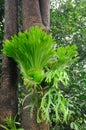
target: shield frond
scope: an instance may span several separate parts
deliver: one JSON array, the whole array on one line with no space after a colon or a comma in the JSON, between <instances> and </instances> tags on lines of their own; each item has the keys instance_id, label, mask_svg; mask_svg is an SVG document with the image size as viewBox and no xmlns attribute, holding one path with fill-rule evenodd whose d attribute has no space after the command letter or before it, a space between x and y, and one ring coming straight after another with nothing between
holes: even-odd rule
<instances>
[{"instance_id":1,"label":"shield frond","mask_svg":"<svg viewBox=\"0 0 86 130\"><path fill-rule=\"evenodd\" d=\"M40 81L43 77L43 68L52 58L54 54L54 50L53 47L52 47L55 42L51 35L52 34L46 34L46 31L45 33L41 27L40 29L37 25L36 27L32 27L30 30L23 33L21 32L18 33L18 36L13 36L11 40L6 40L4 45L3 48L3 53L9 57L13 58L19 65L21 72L24 77L24 78L28 78L30 77L35 79L33 80Z\"/></svg>"}]
</instances>

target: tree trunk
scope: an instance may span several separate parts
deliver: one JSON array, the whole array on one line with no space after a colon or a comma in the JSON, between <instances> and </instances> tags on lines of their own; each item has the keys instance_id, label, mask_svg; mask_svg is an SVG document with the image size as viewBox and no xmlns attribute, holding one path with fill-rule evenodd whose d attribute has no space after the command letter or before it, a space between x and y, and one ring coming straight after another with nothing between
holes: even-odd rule
<instances>
[{"instance_id":1,"label":"tree trunk","mask_svg":"<svg viewBox=\"0 0 86 130\"><path fill-rule=\"evenodd\" d=\"M49 2L51 1L47 0L22 0L22 10L23 22L22 20L23 26L23 30L28 30L31 26L35 26L36 25L46 27L43 29L48 30L46 29L48 26L48 29L50 24L49 15ZM28 109L23 109L22 112L22 126L24 129L25 130L49 130L49 124L46 124L46 122L38 123L37 124L36 118L37 112L36 110L38 109L34 108L34 112L32 118L30 116L30 110ZM29 101L30 101L30 97L28 98L27 98L23 105L23 108L28 105ZM27 90L26 91L27 93Z\"/></svg>"},{"instance_id":2,"label":"tree trunk","mask_svg":"<svg viewBox=\"0 0 86 130\"><path fill-rule=\"evenodd\" d=\"M43 23L46 28L50 29L50 0L39 0L40 6L40 8L42 20Z\"/></svg>"},{"instance_id":3,"label":"tree trunk","mask_svg":"<svg viewBox=\"0 0 86 130\"><path fill-rule=\"evenodd\" d=\"M15 116L17 113L18 106L17 89L17 68L16 64L12 59L5 56L3 56L2 59L2 81L0 89L0 125L3 121L3 117L4 118L11 116ZM4 33L5 33L4 35L4 39L9 39L15 34L17 34L18 30L17 13L18 12L17 9L17 0L5 0L5 18ZM0 128L0 130L2 130L2 128Z\"/></svg>"},{"instance_id":4,"label":"tree trunk","mask_svg":"<svg viewBox=\"0 0 86 130\"><path fill-rule=\"evenodd\" d=\"M30 28L30 27L35 25L42 26L42 21L41 17L39 4L39 0L22 0L22 18L23 30L26 30Z\"/></svg>"}]
</instances>

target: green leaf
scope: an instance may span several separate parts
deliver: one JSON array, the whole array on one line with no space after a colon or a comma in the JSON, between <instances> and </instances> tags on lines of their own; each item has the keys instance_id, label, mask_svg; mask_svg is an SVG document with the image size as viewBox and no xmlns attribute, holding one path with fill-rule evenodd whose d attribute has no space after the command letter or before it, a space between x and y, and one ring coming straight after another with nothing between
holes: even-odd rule
<instances>
[{"instance_id":1,"label":"green leaf","mask_svg":"<svg viewBox=\"0 0 86 130\"><path fill-rule=\"evenodd\" d=\"M3 129L8 130L9 130L6 126L2 125L0 125Z\"/></svg>"}]
</instances>

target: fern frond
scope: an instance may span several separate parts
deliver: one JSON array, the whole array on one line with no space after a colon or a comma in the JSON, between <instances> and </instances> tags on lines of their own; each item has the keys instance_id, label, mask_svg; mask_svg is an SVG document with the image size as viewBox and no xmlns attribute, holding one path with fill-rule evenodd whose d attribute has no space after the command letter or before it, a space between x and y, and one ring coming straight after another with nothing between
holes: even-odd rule
<instances>
[{"instance_id":1,"label":"fern frond","mask_svg":"<svg viewBox=\"0 0 86 130\"><path fill-rule=\"evenodd\" d=\"M68 67L69 67L76 61L78 57L77 58L78 54L77 47L74 43L74 45L70 46L72 45L68 45L65 47L59 47L56 52L58 58L56 62L53 66L53 68L54 68L57 69L55 68L62 70L63 70Z\"/></svg>"},{"instance_id":2,"label":"fern frond","mask_svg":"<svg viewBox=\"0 0 86 130\"><path fill-rule=\"evenodd\" d=\"M52 34L46 34L43 30L43 29L38 27L37 25L36 27L32 27L30 30L23 33L19 32L17 37L16 35L10 40L6 40L4 45L3 52L3 53L9 57L13 58L19 65L21 72L24 78L28 78L32 76L33 79L39 82L40 81L43 79L43 67L47 65L47 64L54 55L54 51L53 47L52 47L55 42L51 35ZM38 75L38 80L37 77L37 73ZM31 73L32 70L32 75ZM35 75L36 73L36 77Z\"/></svg>"}]
</instances>

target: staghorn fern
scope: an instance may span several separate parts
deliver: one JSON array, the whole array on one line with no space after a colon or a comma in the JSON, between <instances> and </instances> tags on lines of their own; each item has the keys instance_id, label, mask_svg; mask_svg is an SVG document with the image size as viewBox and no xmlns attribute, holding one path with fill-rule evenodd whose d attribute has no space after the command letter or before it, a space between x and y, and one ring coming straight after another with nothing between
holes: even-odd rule
<instances>
[{"instance_id":1,"label":"staghorn fern","mask_svg":"<svg viewBox=\"0 0 86 130\"><path fill-rule=\"evenodd\" d=\"M54 88L52 88L47 92L46 93L43 97L41 101L41 103L37 113L37 120L40 124L41 120L46 120L47 122L51 120L50 118L52 117L50 116L54 117L52 118L53 122L57 122L59 121L64 122L68 121L66 120L69 119L71 114L72 114L72 111L69 110L69 105L67 101L62 94L61 91L58 90Z\"/></svg>"},{"instance_id":2,"label":"staghorn fern","mask_svg":"<svg viewBox=\"0 0 86 130\"><path fill-rule=\"evenodd\" d=\"M60 47L56 50L56 54L58 58L58 59L53 66L53 70L55 68L56 69L63 70L68 67L69 68L77 59L78 52L77 51L77 47L74 43L74 45L68 45L65 47Z\"/></svg>"},{"instance_id":3,"label":"staghorn fern","mask_svg":"<svg viewBox=\"0 0 86 130\"><path fill-rule=\"evenodd\" d=\"M56 54L58 58L47 71L45 75L45 80L47 84L47 91L42 98L41 101L39 108L38 107L37 120L39 122L41 122L41 120L46 120L47 122L51 120L52 117L53 122L68 122L66 121L70 118L71 114L75 114L74 113L73 111L69 109L70 104L68 103L66 98L64 97L62 93L63 93L61 89L60 91L59 84L60 81L64 86L67 86L69 79L66 69L67 68L68 68L77 60L77 56L78 54L76 45L72 45L72 46L69 45L65 47L60 47L56 50Z\"/></svg>"},{"instance_id":4,"label":"staghorn fern","mask_svg":"<svg viewBox=\"0 0 86 130\"><path fill-rule=\"evenodd\" d=\"M52 34L46 34L40 27L40 29L36 26L37 27L32 27L30 30L23 33L19 32L18 36L11 37L13 38L10 40L6 40L4 45L3 52L3 53L9 57L13 58L18 64L23 77L24 82L26 87L30 86L28 92L30 94L26 95L26 96L23 101L25 101L28 96L30 96L34 100L30 100L29 105L25 107L27 108L31 108L31 114L35 105L36 105L38 109L37 114L37 121L40 122L44 120L48 121L47 122L51 120L50 117L51 111L55 114L53 115L52 116L54 121L56 122L64 120L63 121L63 122L67 120L71 113L72 112L68 109L69 105L67 102L66 98L63 96L61 91L59 87L58 86L59 82L62 82L63 85L66 86L69 80L68 75L66 71L66 68L70 67L77 59L76 56L78 55L77 51L77 47L74 45L71 46L69 45L65 47L59 47L61 48L54 49L54 44L55 42L51 35ZM45 84L45 86L43 86L44 84L40 84L44 79ZM34 87L36 95L34 99ZM35 88L35 84L36 84L36 88ZM46 88L46 93L45 91ZM40 103L39 101L40 99Z\"/></svg>"},{"instance_id":5,"label":"staghorn fern","mask_svg":"<svg viewBox=\"0 0 86 130\"><path fill-rule=\"evenodd\" d=\"M19 32L18 36L15 35L11 40L6 40L4 45L3 52L3 53L9 57L13 58L19 65L21 72L26 82L29 80L27 79L32 79L36 82L41 82L41 79L42 81L44 75L43 68L43 67L47 65L48 61L49 63L51 59L54 55L54 51L52 47L55 41L54 40L51 35L52 34L47 35L40 27L40 29L36 26L37 27L32 27L29 32L25 32L23 33Z\"/></svg>"}]
</instances>

